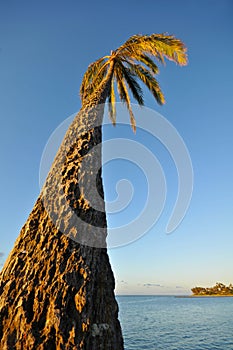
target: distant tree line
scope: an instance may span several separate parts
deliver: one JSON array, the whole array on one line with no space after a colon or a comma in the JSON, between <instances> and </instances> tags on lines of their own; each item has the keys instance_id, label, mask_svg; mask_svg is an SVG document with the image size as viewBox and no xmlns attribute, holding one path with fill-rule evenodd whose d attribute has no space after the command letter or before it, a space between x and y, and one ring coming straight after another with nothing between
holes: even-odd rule
<instances>
[{"instance_id":1,"label":"distant tree line","mask_svg":"<svg viewBox=\"0 0 233 350\"><path fill-rule=\"evenodd\" d=\"M215 286L209 288L199 287L195 287L191 289L193 295L232 295L233 297L233 285L231 284L228 285L230 286L227 286L222 283L217 282Z\"/></svg>"}]
</instances>

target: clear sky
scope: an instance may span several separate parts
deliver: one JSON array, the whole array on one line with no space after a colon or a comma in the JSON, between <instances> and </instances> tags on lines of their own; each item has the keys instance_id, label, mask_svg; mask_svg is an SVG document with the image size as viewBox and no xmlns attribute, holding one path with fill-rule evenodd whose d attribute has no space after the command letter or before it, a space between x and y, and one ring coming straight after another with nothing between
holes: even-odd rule
<instances>
[{"instance_id":1,"label":"clear sky","mask_svg":"<svg viewBox=\"0 0 233 350\"><path fill-rule=\"evenodd\" d=\"M165 68L161 67L159 81L165 94L167 104L162 107L157 106L152 97L145 91L145 105L157 111L170 121L184 139L192 160L195 178L193 195L190 207L180 226L171 235L166 235L165 229L175 201L177 189L177 174L162 146L157 143L154 147L155 154L158 145L158 155L168 183L167 202L158 222L145 236L126 246L110 249L109 253L116 280L116 293L121 294L180 294L189 293L191 287L198 285L212 285L219 281L226 283L233 282L233 184L232 98L233 74L232 64L233 52L233 4L232 0L158 1L73 1L12 1L0 0L0 72L1 162L0 183L1 189L0 252L4 252L1 262L6 258L31 210L39 193L39 166L44 147L51 134L60 123L81 108L78 93L83 73L91 62L115 49L130 36L137 33L147 34L168 32L183 40L188 48L189 62L187 67L180 68L169 62ZM129 179L134 185L135 196L127 214L123 217L121 212L108 220L118 225L134 212L138 213L144 197L144 185L140 186L140 171L132 165L117 161L106 165L104 178L106 197L113 199L115 185L120 177ZM127 136L139 142L141 136L139 131L136 136L127 132ZM122 131L119 127L115 133L120 137ZM104 137L108 138L113 131L109 130ZM110 178L108 174L118 174Z\"/></svg>"}]
</instances>

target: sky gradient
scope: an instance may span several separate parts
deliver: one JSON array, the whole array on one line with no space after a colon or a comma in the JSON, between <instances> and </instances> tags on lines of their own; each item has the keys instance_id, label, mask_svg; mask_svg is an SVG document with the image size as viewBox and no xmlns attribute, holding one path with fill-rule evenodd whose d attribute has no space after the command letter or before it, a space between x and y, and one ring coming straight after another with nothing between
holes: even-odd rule
<instances>
[{"instance_id":1,"label":"sky gradient","mask_svg":"<svg viewBox=\"0 0 233 350\"><path fill-rule=\"evenodd\" d=\"M195 285L211 286L216 282L233 283L233 257L232 253L233 241L233 184L232 98L233 74L232 66L233 50L233 26L232 22L233 4L230 0L165 1L92 2L64 1L19 1L0 1L0 68L1 166L0 181L1 191L0 252L4 252L1 262L7 257L39 194L39 170L42 153L48 139L57 126L80 109L79 88L83 74L90 63L100 57L108 54L133 34L170 33L183 40L188 49L189 65L181 68L170 62L160 69L159 81L166 98L166 104L160 108L145 89L145 105L163 115L177 130L184 140L191 156L194 172L194 187L192 200L186 216L176 231L169 235L165 235L165 229L175 201L177 192L177 175L168 154L158 142L154 144L153 150L158 157L165 174L168 186L167 200L160 219L150 231L136 242L109 251L111 261L116 280L116 293L121 294L186 294ZM144 185L140 186L140 171L132 165L117 161L104 167L104 179L106 198L114 198L116 181L128 176L134 185L135 196L126 216L139 211L144 197ZM135 135L128 129L123 136L139 142L143 137L145 143L152 144L139 132ZM105 137L123 137L120 128L106 130ZM111 218L116 224L126 219L121 214Z\"/></svg>"}]
</instances>

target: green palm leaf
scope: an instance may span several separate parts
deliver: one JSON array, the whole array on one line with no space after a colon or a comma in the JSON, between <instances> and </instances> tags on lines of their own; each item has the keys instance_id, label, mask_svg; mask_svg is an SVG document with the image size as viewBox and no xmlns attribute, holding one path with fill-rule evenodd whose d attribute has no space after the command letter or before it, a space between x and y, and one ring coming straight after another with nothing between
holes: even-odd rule
<instances>
[{"instance_id":1,"label":"green palm leaf","mask_svg":"<svg viewBox=\"0 0 233 350\"><path fill-rule=\"evenodd\" d=\"M126 67L118 60L117 63L117 69L119 69L122 73L122 75L126 82L133 95L133 96L138 103L140 105L144 105L143 96L143 92L140 86L137 82L135 78L134 79L135 73L134 75L133 71Z\"/></svg>"},{"instance_id":2,"label":"green palm leaf","mask_svg":"<svg viewBox=\"0 0 233 350\"><path fill-rule=\"evenodd\" d=\"M114 86L115 80L120 100L125 103L129 112L131 124L134 132L136 128L135 119L132 110L129 91L140 106L144 104L142 87L138 84L138 79L145 84L159 104L165 104L165 99L155 75L159 74L159 69L155 61L156 60L164 64L166 59L170 60L182 66L187 64L187 55L185 46L183 42L172 35L164 34L153 34L151 35L135 35L131 37L115 51L111 51L111 55L101 58L90 65L84 75L80 90L80 95L83 103L93 100L94 101L101 95L101 101L108 99L109 116L115 126L116 120L116 109L115 105L116 101ZM102 95L100 93L101 89Z\"/></svg>"},{"instance_id":3,"label":"green palm leaf","mask_svg":"<svg viewBox=\"0 0 233 350\"><path fill-rule=\"evenodd\" d=\"M154 62L148 55L144 54L137 54L139 55L135 55L135 60L136 60L142 63L149 68L152 74L158 74L159 72L158 66L154 63Z\"/></svg>"},{"instance_id":4,"label":"green palm leaf","mask_svg":"<svg viewBox=\"0 0 233 350\"><path fill-rule=\"evenodd\" d=\"M100 59L90 65L89 66L85 74L84 75L80 89L80 95L82 100L86 98L87 95L89 95L96 89L106 73L107 69L107 64L106 66L105 58L100 58Z\"/></svg>"},{"instance_id":5,"label":"green palm leaf","mask_svg":"<svg viewBox=\"0 0 233 350\"><path fill-rule=\"evenodd\" d=\"M165 103L165 99L163 94L157 81L147 69L141 65L135 64L130 66L131 69L138 77L147 87L151 92L155 98L158 103L162 105L163 104Z\"/></svg>"},{"instance_id":6,"label":"green palm leaf","mask_svg":"<svg viewBox=\"0 0 233 350\"><path fill-rule=\"evenodd\" d=\"M129 112L131 126L134 132L136 132L136 123L134 115L132 109L129 95L127 87L123 78L123 75L121 71L119 70L116 71L117 81L118 90L121 100L126 103L127 108Z\"/></svg>"},{"instance_id":7,"label":"green palm leaf","mask_svg":"<svg viewBox=\"0 0 233 350\"><path fill-rule=\"evenodd\" d=\"M178 39L171 35L159 34L153 34L148 36L146 35L135 35L130 38L118 49L121 53L132 57L137 51L141 52L145 54L149 54L155 57L160 61L164 63L164 56L170 60L174 61L180 65L185 65L187 62L186 49L183 43Z\"/></svg>"},{"instance_id":8,"label":"green palm leaf","mask_svg":"<svg viewBox=\"0 0 233 350\"><path fill-rule=\"evenodd\" d=\"M109 116L114 126L115 126L116 122L116 112L115 97L114 84L114 80L112 79L111 83L111 87L108 99L108 106Z\"/></svg>"}]
</instances>

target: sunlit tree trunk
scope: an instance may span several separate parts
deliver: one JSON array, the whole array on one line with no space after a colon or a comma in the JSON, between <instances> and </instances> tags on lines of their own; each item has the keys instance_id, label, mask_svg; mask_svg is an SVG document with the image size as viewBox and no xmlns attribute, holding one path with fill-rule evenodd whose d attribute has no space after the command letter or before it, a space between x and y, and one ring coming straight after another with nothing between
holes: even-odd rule
<instances>
[{"instance_id":1,"label":"sunlit tree trunk","mask_svg":"<svg viewBox=\"0 0 233 350\"><path fill-rule=\"evenodd\" d=\"M100 168L96 178L97 192L93 194L93 202L98 202L98 209L93 208L84 195L90 186L89 179L93 177L93 171L101 165L101 147L96 147L102 143L101 126L106 98L114 64L98 90L93 95L90 99L83 102L82 109L75 118L68 130L52 166L40 195L11 252L0 274L0 349L6 350L37 349L88 349L92 350L107 349L123 350L123 343L120 325L118 319L118 307L114 294L114 279L105 245L107 227L104 203L101 199L104 195ZM90 152L95 146L97 150L94 157ZM87 165L83 166L85 160ZM100 198L96 195L98 191Z\"/></svg>"}]
</instances>

